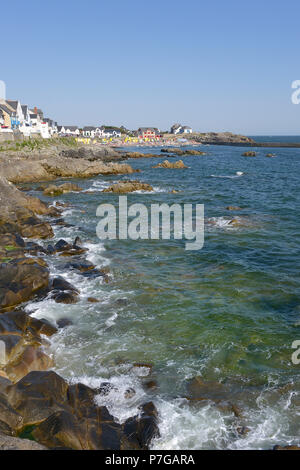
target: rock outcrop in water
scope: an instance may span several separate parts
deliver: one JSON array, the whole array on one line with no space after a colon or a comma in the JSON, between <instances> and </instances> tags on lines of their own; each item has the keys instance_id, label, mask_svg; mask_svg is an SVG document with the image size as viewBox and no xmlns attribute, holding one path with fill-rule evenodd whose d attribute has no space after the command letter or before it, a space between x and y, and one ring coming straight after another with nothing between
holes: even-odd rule
<instances>
[{"instance_id":1,"label":"rock outcrop in water","mask_svg":"<svg viewBox=\"0 0 300 470\"><path fill-rule=\"evenodd\" d=\"M194 149L188 150L190 149L184 149L175 147L165 148L161 149L161 152L171 154L175 154L178 156L199 156L206 155L206 152Z\"/></svg>"},{"instance_id":2,"label":"rock outcrop in water","mask_svg":"<svg viewBox=\"0 0 300 470\"><path fill-rule=\"evenodd\" d=\"M182 162L184 161L180 160L174 163L170 162L167 160L164 161L153 167L154 168L158 168L175 169L182 169L189 168Z\"/></svg>"},{"instance_id":3,"label":"rock outcrop in water","mask_svg":"<svg viewBox=\"0 0 300 470\"><path fill-rule=\"evenodd\" d=\"M34 182L47 181L67 177L78 177L82 178L95 176L101 174L109 175L118 174L128 174L136 172L130 165L123 163L118 163L118 157L111 162L111 158L107 160L83 158L79 157L75 158L68 156L56 155L52 153L48 156L40 155L35 157L31 154L27 159L19 157L19 154L15 155L8 154L6 155L0 154L0 175L4 177L9 181L15 183Z\"/></svg>"},{"instance_id":4,"label":"rock outcrop in water","mask_svg":"<svg viewBox=\"0 0 300 470\"><path fill-rule=\"evenodd\" d=\"M141 181L132 181L128 180L126 181L121 181L103 190L103 192L123 193L127 193L137 191L153 191L153 187L149 184L140 182Z\"/></svg>"},{"instance_id":5,"label":"rock outcrop in water","mask_svg":"<svg viewBox=\"0 0 300 470\"><path fill-rule=\"evenodd\" d=\"M192 136L193 140L197 141L204 144L220 144L224 145L237 144L255 144L255 141L247 136L236 134L229 132L222 132L218 133L212 132L202 133Z\"/></svg>"},{"instance_id":6,"label":"rock outcrop in water","mask_svg":"<svg viewBox=\"0 0 300 470\"><path fill-rule=\"evenodd\" d=\"M66 182L58 186L54 185L49 186L44 189L43 194L47 196L56 196L71 192L78 192L82 191L82 188L75 184L70 182Z\"/></svg>"},{"instance_id":7,"label":"rock outcrop in water","mask_svg":"<svg viewBox=\"0 0 300 470\"><path fill-rule=\"evenodd\" d=\"M256 157L257 155L258 154L254 151L246 151L248 152L244 152L242 155L242 156L247 157Z\"/></svg>"}]
</instances>

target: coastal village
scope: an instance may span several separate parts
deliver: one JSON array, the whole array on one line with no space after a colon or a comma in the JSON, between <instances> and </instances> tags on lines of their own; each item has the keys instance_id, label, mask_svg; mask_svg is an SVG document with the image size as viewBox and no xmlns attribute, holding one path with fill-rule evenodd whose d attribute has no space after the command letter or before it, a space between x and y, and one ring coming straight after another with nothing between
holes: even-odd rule
<instances>
[{"instance_id":1,"label":"coastal village","mask_svg":"<svg viewBox=\"0 0 300 470\"><path fill-rule=\"evenodd\" d=\"M121 141L125 143L154 142L160 142L163 137L163 133L156 127L140 127L136 130L128 130L124 126L118 127L99 125L101 126L86 126L80 127L76 125L58 125L58 122L51 118L45 116L43 111L39 108L35 107L31 108L27 105L23 105L19 100L8 100L0 99L0 141L13 140L28 138L39 138L48 139L52 137L75 137L78 141L86 144L91 142L95 139L102 141L103 143L115 141ZM182 125L177 123L172 126L169 133L178 136L182 136L193 133L192 127Z\"/></svg>"}]
</instances>

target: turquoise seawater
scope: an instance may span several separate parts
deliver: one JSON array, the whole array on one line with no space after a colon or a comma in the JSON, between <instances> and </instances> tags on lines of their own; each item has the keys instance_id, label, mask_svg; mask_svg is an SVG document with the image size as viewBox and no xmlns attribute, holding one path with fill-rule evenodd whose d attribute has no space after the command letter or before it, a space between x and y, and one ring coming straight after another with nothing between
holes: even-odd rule
<instances>
[{"instance_id":1,"label":"turquoise seawater","mask_svg":"<svg viewBox=\"0 0 300 470\"><path fill-rule=\"evenodd\" d=\"M103 177L75 181L88 192L66 194L58 199L73 204L64 213L65 221L75 225L69 228L56 226L55 237L70 240L79 235L89 248L88 259L98 266L109 265L110 283L103 283L101 279L88 279L65 268L66 258L48 258L52 272L63 275L82 290L80 301L74 305L60 305L49 299L32 303L26 308L38 317L47 317L53 321L67 317L74 323L53 337L51 347L55 362L55 369L65 377L94 386L109 379L120 389L117 393L113 391L106 397L99 397L99 403L105 403L118 420L123 420L134 413L140 403L152 399L159 409L161 437L153 443L153 448L179 449L244 448L269 449L275 444L299 444L300 400L299 374L300 366L292 363L292 342L300 339L300 149L274 149L277 158L265 158L273 149L259 149L257 158L245 158L240 155L247 149L235 147L202 146L207 155L182 157L189 169L175 170L151 168L167 157L129 160L130 165L142 171L131 175ZM205 242L202 250L186 251L184 240L116 240L101 242L96 237L96 207L104 202L118 205L118 195L102 192L113 181L135 179L152 184L154 193L135 193L128 195L128 204L139 202L149 205L154 202L205 204ZM223 396L242 411L237 418L229 408L209 400L187 401L187 380L196 376L209 382L213 393L216 382L222 383L227 392ZM149 379L157 381L157 388L148 390L144 385L145 379L131 365L137 362L154 364ZM134 397L125 399L122 394L129 386L136 390ZM88 296L99 298L100 303L87 303ZM241 222L236 226L227 224L233 217ZM226 206L240 206L240 211L228 211ZM160 149L151 149L144 152L159 153ZM244 434L237 431L242 427L248 428ZM174 188L178 193L170 193Z\"/></svg>"}]
</instances>

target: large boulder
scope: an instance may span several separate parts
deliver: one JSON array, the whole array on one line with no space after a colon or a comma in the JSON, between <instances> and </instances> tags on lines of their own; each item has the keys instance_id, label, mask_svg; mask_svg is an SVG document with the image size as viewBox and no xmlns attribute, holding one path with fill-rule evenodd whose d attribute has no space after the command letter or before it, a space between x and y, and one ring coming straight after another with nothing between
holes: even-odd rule
<instances>
[{"instance_id":1,"label":"large boulder","mask_svg":"<svg viewBox=\"0 0 300 470\"><path fill-rule=\"evenodd\" d=\"M33 318L21 311L15 312L10 312L0 315L0 340L5 346L4 354L0 356L0 372L3 372L11 381L16 382L33 370L46 370L53 365L53 360L44 351L41 347L45 341L41 335L45 335L50 336L58 330L46 320L41 320Z\"/></svg>"},{"instance_id":2,"label":"large boulder","mask_svg":"<svg viewBox=\"0 0 300 470\"><path fill-rule=\"evenodd\" d=\"M36 215L50 215L52 212L45 204L38 199L26 195L17 189L3 177L0 177L0 198L1 204L0 227L0 234L17 233L25 237L46 238L54 236L51 226L46 222L42 222Z\"/></svg>"},{"instance_id":3,"label":"large boulder","mask_svg":"<svg viewBox=\"0 0 300 470\"><path fill-rule=\"evenodd\" d=\"M49 356L40 348L35 346L28 345L23 350L21 354L17 355L16 359L8 364L5 368L5 372L12 381L15 382L21 379L25 376L32 371L43 371L47 370L54 365L53 359Z\"/></svg>"},{"instance_id":4,"label":"large boulder","mask_svg":"<svg viewBox=\"0 0 300 470\"><path fill-rule=\"evenodd\" d=\"M44 319L37 319L20 310L18 311L11 311L0 315L0 335L10 336L11 335L25 337L27 341L30 339L37 339L41 335L45 335L49 337L56 333L56 329L48 320Z\"/></svg>"},{"instance_id":5,"label":"large boulder","mask_svg":"<svg viewBox=\"0 0 300 470\"><path fill-rule=\"evenodd\" d=\"M61 411L67 403L67 397L68 385L65 380L53 371L32 371L15 384L7 387L6 392L9 402L13 409L22 416L24 425L32 424L36 424L46 419L52 414L57 411Z\"/></svg>"},{"instance_id":6,"label":"large boulder","mask_svg":"<svg viewBox=\"0 0 300 470\"><path fill-rule=\"evenodd\" d=\"M0 309L6 309L17 305L32 298L38 292L48 288L49 278L49 270L43 265L39 259L31 258L25 258L23 259L18 259L5 263L0 264Z\"/></svg>"},{"instance_id":7,"label":"large boulder","mask_svg":"<svg viewBox=\"0 0 300 470\"><path fill-rule=\"evenodd\" d=\"M124 424L124 433L133 448L147 450L149 450L149 447L152 440L160 435L159 430L157 423L157 411L153 403L151 402L145 404L140 407L140 415L128 419Z\"/></svg>"},{"instance_id":8,"label":"large boulder","mask_svg":"<svg viewBox=\"0 0 300 470\"><path fill-rule=\"evenodd\" d=\"M3 427L7 426L7 433L21 429L24 436L28 430L33 439L50 448L58 448L82 450L129 450L148 449L153 438L159 435L157 423L157 411L153 403L146 403L141 407L139 415L133 417L122 424L116 422L105 406L97 406L95 401L98 391L83 384L70 385L53 371L43 372L34 371L30 373L14 385L5 379L0 379L0 397L5 393L5 406L8 411L2 413L0 405L0 423L3 416Z\"/></svg>"},{"instance_id":9,"label":"large boulder","mask_svg":"<svg viewBox=\"0 0 300 470\"><path fill-rule=\"evenodd\" d=\"M97 417L93 418L85 418L77 419L75 415L67 411L59 411L53 414L43 422L37 426L33 433L34 439L50 448L67 448L77 450L121 450L123 446L123 442L124 438L121 425L115 422L105 407L97 408ZM125 444L125 448L130 448L130 446Z\"/></svg>"}]
</instances>

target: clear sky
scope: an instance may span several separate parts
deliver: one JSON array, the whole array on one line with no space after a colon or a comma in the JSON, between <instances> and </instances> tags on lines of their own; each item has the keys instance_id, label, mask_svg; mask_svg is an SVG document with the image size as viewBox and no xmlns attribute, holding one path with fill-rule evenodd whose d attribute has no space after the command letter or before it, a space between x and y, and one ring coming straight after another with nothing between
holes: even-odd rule
<instances>
[{"instance_id":1,"label":"clear sky","mask_svg":"<svg viewBox=\"0 0 300 470\"><path fill-rule=\"evenodd\" d=\"M110 0L53 0L46 2L39 0L17 0L13 2L1 2L0 11L1 22L0 79L6 81L8 99L19 99L25 104L41 107L46 115L65 125L91 125L110 124L136 128L140 126L154 126L166 131L174 122L190 125L197 131L219 131L228 130L250 135L261 134L300 134L300 106L291 103L291 82L300 78L300 0L209 0L150 0Z\"/></svg>"}]
</instances>

